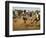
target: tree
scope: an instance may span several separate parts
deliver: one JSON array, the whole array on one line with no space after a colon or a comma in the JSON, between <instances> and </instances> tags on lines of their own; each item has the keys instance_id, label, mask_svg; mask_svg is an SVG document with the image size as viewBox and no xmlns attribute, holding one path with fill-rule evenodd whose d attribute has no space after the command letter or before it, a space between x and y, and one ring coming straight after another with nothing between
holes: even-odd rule
<instances>
[{"instance_id":1,"label":"tree","mask_svg":"<svg viewBox=\"0 0 46 38\"><path fill-rule=\"evenodd\" d=\"M21 15L23 11L21 10L17 10L18 12L18 16L20 16Z\"/></svg>"},{"instance_id":2,"label":"tree","mask_svg":"<svg viewBox=\"0 0 46 38\"><path fill-rule=\"evenodd\" d=\"M36 13L38 17L37 16L37 21L41 20L40 19L40 13L39 15L40 11L38 10L36 10L35 13Z\"/></svg>"},{"instance_id":3,"label":"tree","mask_svg":"<svg viewBox=\"0 0 46 38\"><path fill-rule=\"evenodd\" d=\"M39 14L41 12L38 10L36 10L35 13Z\"/></svg>"},{"instance_id":4,"label":"tree","mask_svg":"<svg viewBox=\"0 0 46 38\"><path fill-rule=\"evenodd\" d=\"M13 16L15 16L15 11L13 9Z\"/></svg>"}]
</instances>

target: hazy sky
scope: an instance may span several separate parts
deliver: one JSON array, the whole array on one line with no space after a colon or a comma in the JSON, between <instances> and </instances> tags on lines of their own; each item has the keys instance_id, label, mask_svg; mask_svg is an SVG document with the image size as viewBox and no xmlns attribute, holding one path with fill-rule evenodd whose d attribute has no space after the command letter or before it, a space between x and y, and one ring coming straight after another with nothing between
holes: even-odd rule
<instances>
[{"instance_id":1,"label":"hazy sky","mask_svg":"<svg viewBox=\"0 0 46 38\"><path fill-rule=\"evenodd\" d=\"M13 7L13 10L16 10L14 9L19 10L28 10L32 11L33 9L33 11L38 10L40 10L40 8L30 7Z\"/></svg>"}]
</instances>

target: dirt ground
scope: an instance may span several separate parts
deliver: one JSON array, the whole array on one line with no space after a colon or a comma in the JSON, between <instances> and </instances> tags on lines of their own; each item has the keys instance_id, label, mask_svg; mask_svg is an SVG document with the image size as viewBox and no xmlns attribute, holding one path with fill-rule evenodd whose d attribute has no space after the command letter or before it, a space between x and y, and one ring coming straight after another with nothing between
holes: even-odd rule
<instances>
[{"instance_id":1,"label":"dirt ground","mask_svg":"<svg viewBox=\"0 0 46 38\"><path fill-rule=\"evenodd\" d=\"M26 23L24 23L24 20L20 18L14 18L13 21L13 31L24 30L39 30L40 28L40 21L37 22L35 21L32 23L31 24L32 20L26 20Z\"/></svg>"}]
</instances>

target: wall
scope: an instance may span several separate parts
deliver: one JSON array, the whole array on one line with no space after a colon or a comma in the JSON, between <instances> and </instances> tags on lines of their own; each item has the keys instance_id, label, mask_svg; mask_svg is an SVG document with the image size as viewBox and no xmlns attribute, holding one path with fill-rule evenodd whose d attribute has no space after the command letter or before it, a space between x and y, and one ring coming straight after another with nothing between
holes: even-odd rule
<instances>
[{"instance_id":1,"label":"wall","mask_svg":"<svg viewBox=\"0 0 46 38\"><path fill-rule=\"evenodd\" d=\"M5 2L6 0L0 0L0 38L7 38L5 37ZM37 36L22 36L22 37L14 37L14 38L46 38L46 35L37 35ZM46 10L46 0L17 0L17 1L28 1L28 2L42 2L45 3L45 10ZM13 0L13 1L16 1L16 0ZM12 0L9 0L12 1ZM45 13L46 16L46 13ZM45 11L46 12L46 11ZM46 17L45 18L46 18ZM46 21L46 20L45 20ZM46 25L46 24L45 25ZM46 26L45 26L46 27ZM46 28L45 29L46 29ZM13 37L12 38L13 38Z\"/></svg>"}]
</instances>

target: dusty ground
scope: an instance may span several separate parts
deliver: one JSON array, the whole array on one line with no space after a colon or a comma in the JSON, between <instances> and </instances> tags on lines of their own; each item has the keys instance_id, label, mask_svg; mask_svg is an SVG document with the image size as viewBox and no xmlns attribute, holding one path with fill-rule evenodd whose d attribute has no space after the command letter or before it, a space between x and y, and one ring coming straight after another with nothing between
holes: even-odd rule
<instances>
[{"instance_id":1,"label":"dusty ground","mask_svg":"<svg viewBox=\"0 0 46 38\"><path fill-rule=\"evenodd\" d=\"M40 21L36 22L35 20L32 24L32 20L26 20L26 23L24 23L24 20L20 18L14 18L13 21L13 31L20 30L39 30L40 28Z\"/></svg>"}]
</instances>

